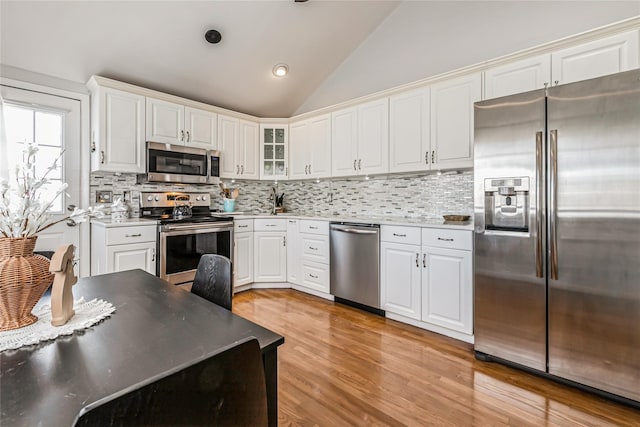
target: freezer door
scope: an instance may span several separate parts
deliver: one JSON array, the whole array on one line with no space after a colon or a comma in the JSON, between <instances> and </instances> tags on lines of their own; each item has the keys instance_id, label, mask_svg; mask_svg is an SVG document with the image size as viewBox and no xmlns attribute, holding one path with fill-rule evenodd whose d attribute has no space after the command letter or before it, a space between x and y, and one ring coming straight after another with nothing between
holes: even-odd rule
<instances>
[{"instance_id":1,"label":"freezer door","mask_svg":"<svg viewBox=\"0 0 640 427\"><path fill-rule=\"evenodd\" d=\"M542 90L475 103L474 182L474 222L475 226L474 269L474 322L475 350L541 371L546 371L546 285L544 275L545 265L544 186L545 92ZM497 189L493 195L502 197L523 184L528 181L527 200L528 229L524 230L492 230L490 223L485 222L485 209L492 209L488 190ZM498 187L506 187L501 196Z\"/></svg>"},{"instance_id":2,"label":"freezer door","mask_svg":"<svg viewBox=\"0 0 640 427\"><path fill-rule=\"evenodd\" d=\"M550 264L549 291L549 373L635 400L640 402L640 69L610 76L557 87L549 90L548 107L550 200L549 204Z\"/></svg>"}]
</instances>

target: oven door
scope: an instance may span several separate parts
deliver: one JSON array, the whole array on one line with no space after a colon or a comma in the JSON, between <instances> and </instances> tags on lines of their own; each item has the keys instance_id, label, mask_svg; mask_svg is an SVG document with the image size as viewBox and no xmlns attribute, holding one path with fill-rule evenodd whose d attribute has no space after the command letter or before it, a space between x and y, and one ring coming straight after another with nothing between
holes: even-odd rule
<instances>
[{"instance_id":1,"label":"oven door","mask_svg":"<svg viewBox=\"0 0 640 427\"><path fill-rule=\"evenodd\" d=\"M217 254L225 256L233 262L233 223L228 221L223 223L193 224L162 226L159 237L159 259L158 276L163 279L173 284L189 283L193 281L201 255L206 254Z\"/></svg>"}]
</instances>

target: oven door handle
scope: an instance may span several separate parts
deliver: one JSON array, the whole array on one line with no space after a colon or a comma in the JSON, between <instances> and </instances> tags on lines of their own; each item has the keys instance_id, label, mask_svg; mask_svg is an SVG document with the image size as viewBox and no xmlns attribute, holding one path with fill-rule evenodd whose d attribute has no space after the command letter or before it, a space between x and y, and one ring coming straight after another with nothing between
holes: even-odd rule
<instances>
[{"instance_id":1,"label":"oven door handle","mask_svg":"<svg viewBox=\"0 0 640 427\"><path fill-rule=\"evenodd\" d=\"M214 231L225 231L229 229L233 229L233 222L211 222L207 223L175 225L163 225L159 228L161 233L171 234L173 232L179 232L190 231L192 230L198 232L201 230Z\"/></svg>"}]
</instances>

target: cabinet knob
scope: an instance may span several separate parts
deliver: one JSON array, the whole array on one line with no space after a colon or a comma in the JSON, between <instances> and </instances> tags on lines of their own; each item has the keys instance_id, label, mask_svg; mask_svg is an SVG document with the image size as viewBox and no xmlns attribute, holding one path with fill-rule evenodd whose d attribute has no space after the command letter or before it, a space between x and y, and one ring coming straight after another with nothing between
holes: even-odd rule
<instances>
[{"instance_id":1,"label":"cabinet knob","mask_svg":"<svg viewBox=\"0 0 640 427\"><path fill-rule=\"evenodd\" d=\"M426 252L424 255L423 253L423 258L422 262L423 264L423 268L424 268L428 267L426 265L426 255L427 257Z\"/></svg>"},{"instance_id":2,"label":"cabinet knob","mask_svg":"<svg viewBox=\"0 0 640 427\"><path fill-rule=\"evenodd\" d=\"M283 236L283 246L287 247L286 246L286 236Z\"/></svg>"},{"instance_id":3,"label":"cabinet knob","mask_svg":"<svg viewBox=\"0 0 640 427\"><path fill-rule=\"evenodd\" d=\"M181 132L180 141L184 141L184 130L182 130L181 129L180 134Z\"/></svg>"},{"instance_id":4,"label":"cabinet knob","mask_svg":"<svg viewBox=\"0 0 640 427\"><path fill-rule=\"evenodd\" d=\"M416 267L419 267L419 255L421 254L417 253L416 254Z\"/></svg>"},{"instance_id":5,"label":"cabinet knob","mask_svg":"<svg viewBox=\"0 0 640 427\"><path fill-rule=\"evenodd\" d=\"M190 133L188 130L186 133L186 138L187 142L190 142Z\"/></svg>"},{"instance_id":6,"label":"cabinet knob","mask_svg":"<svg viewBox=\"0 0 640 427\"><path fill-rule=\"evenodd\" d=\"M428 161L428 156L429 152L427 152L429 151L425 152L425 164L429 165L427 164L429 163Z\"/></svg>"},{"instance_id":7,"label":"cabinet knob","mask_svg":"<svg viewBox=\"0 0 640 427\"><path fill-rule=\"evenodd\" d=\"M244 165L241 165L240 168L240 174L243 175L244 173Z\"/></svg>"},{"instance_id":8,"label":"cabinet knob","mask_svg":"<svg viewBox=\"0 0 640 427\"><path fill-rule=\"evenodd\" d=\"M357 166L357 160L354 160L353 164L353 168L355 172L357 169L356 164Z\"/></svg>"},{"instance_id":9,"label":"cabinet knob","mask_svg":"<svg viewBox=\"0 0 640 427\"><path fill-rule=\"evenodd\" d=\"M239 165L236 165L236 175L239 175L240 168Z\"/></svg>"},{"instance_id":10,"label":"cabinet knob","mask_svg":"<svg viewBox=\"0 0 640 427\"><path fill-rule=\"evenodd\" d=\"M360 158L358 161L358 170L361 170L361 165L362 161Z\"/></svg>"},{"instance_id":11,"label":"cabinet knob","mask_svg":"<svg viewBox=\"0 0 640 427\"><path fill-rule=\"evenodd\" d=\"M105 162L105 155L104 150L101 150L100 153L100 157L101 161L100 159L101 164L104 164Z\"/></svg>"},{"instance_id":12,"label":"cabinet knob","mask_svg":"<svg viewBox=\"0 0 640 427\"><path fill-rule=\"evenodd\" d=\"M434 164L435 162L435 150L432 151L431 159L431 163Z\"/></svg>"},{"instance_id":13,"label":"cabinet knob","mask_svg":"<svg viewBox=\"0 0 640 427\"><path fill-rule=\"evenodd\" d=\"M151 251L151 261L154 262L155 262L155 257L156 253L155 252L155 248L152 248Z\"/></svg>"}]
</instances>

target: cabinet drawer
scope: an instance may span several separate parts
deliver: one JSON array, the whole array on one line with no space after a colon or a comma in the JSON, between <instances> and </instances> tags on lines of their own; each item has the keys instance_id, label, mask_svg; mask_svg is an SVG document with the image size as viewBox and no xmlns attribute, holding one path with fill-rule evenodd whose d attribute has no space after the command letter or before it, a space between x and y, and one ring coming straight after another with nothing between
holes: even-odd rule
<instances>
[{"instance_id":1,"label":"cabinet drawer","mask_svg":"<svg viewBox=\"0 0 640 427\"><path fill-rule=\"evenodd\" d=\"M254 231L254 220L252 219L243 219L239 220L235 220L234 223L234 232L237 233L246 232L250 232Z\"/></svg>"},{"instance_id":2,"label":"cabinet drawer","mask_svg":"<svg viewBox=\"0 0 640 427\"><path fill-rule=\"evenodd\" d=\"M401 243L417 245L421 245L421 229L417 227L395 226L380 226L380 240L382 241L394 243Z\"/></svg>"},{"instance_id":3,"label":"cabinet drawer","mask_svg":"<svg viewBox=\"0 0 640 427\"><path fill-rule=\"evenodd\" d=\"M119 227L106 228L106 245L114 245L147 242L155 242L157 233L156 227L154 224L149 226Z\"/></svg>"},{"instance_id":4,"label":"cabinet drawer","mask_svg":"<svg viewBox=\"0 0 640 427\"><path fill-rule=\"evenodd\" d=\"M301 233L305 233L323 235L329 235L329 224L327 221L305 220L301 220L299 229Z\"/></svg>"},{"instance_id":5,"label":"cabinet drawer","mask_svg":"<svg viewBox=\"0 0 640 427\"><path fill-rule=\"evenodd\" d=\"M306 260L325 264L329 264L329 236L324 236L309 234L301 234L301 251L303 260Z\"/></svg>"},{"instance_id":6,"label":"cabinet drawer","mask_svg":"<svg viewBox=\"0 0 640 427\"><path fill-rule=\"evenodd\" d=\"M286 231L286 219L254 219L254 231Z\"/></svg>"},{"instance_id":7,"label":"cabinet drawer","mask_svg":"<svg viewBox=\"0 0 640 427\"><path fill-rule=\"evenodd\" d=\"M422 228L422 245L455 249L468 250L472 250L472 231L434 228Z\"/></svg>"},{"instance_id":8,"label":"cabinet drawer","mask_svg":"<svg viewBox=\"0 0 640 427\"><path fill-rule=\"evenodd\" d=\"M328 265L311 262L303 262L302 267L302 277L301 284L306 287L322 292L329 293L330 289L329 282L329 267Z\"/></svg>"}]
</instances>

